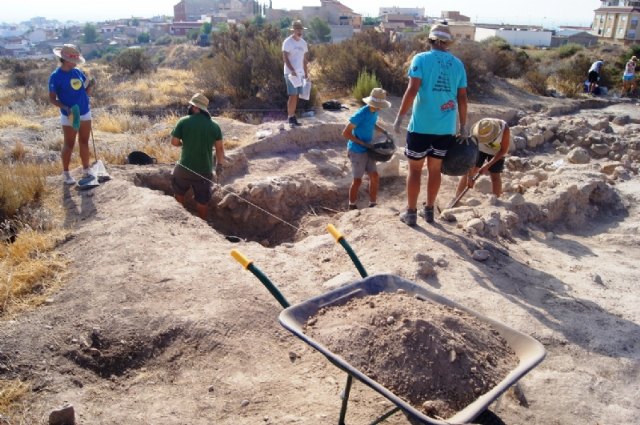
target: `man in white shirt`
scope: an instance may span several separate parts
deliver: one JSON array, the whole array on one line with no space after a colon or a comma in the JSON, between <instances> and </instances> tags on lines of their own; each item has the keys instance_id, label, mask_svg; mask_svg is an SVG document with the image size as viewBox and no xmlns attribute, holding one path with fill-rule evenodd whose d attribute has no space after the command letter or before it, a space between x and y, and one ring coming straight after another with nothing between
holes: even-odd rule
<instances>
[{"instance_id":1,"label":"man in white shirt","mask_svg":"<svg viewBox=\"0 0 640 425\"><path fill-rule=\"evenodd\" d=\"M304 28L300 20L297 20L292 23L290 30L292 34L284 40L282 47L284 63L284 75L287 88L288 100L287 104L288 122L292 127L301 125L297 120L295 114L299 95L302 93L304 79L309 79L307 68L307 58L308 46L306 42L302 37Z\"/></svg>"}]
</instances>

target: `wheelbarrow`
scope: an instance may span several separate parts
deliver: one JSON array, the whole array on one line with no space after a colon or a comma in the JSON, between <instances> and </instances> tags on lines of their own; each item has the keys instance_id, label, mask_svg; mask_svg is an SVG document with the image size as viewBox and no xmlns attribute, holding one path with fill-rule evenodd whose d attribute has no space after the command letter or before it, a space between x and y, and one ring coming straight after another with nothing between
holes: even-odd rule
<instances>
[{"instance_id":1,"label":"wheelbarrow","mask_svg":"<svg viewBox=\"0 0 640 425\"><path fill-rule=\"evenodd\" d=\"M544 347L535 339L428 290L419 285L391 274L382 274L369 276L350 246L338 230L330 224L328 230L347 252L361 275L362 279L333 290L295 305L290 304L275 285L249 260L237 250L232 250L231 255L242 265L257 277L284 308L278 317L281 325L326 357L331 363L347 373L347 380L342 399L342 403L338 425L345 425L346 414L353 377L368 386L392 402L396 406L369 424L379 424L398 412L404 413L412 424L428 424L443 425L477 423L498 425L504 423L487 409L489 405L544 359L545 353ZM305 333L304 326L308 319L316 315L322 308L333 305L342 304L351 299L387 292L392 293L399 290L424 301L443 305L461 310L490 325L504 338L518 358L518 364L498 384L451 417L445 420L428 416L329 349L320 342Z\"/></svg>"}]
</instances>

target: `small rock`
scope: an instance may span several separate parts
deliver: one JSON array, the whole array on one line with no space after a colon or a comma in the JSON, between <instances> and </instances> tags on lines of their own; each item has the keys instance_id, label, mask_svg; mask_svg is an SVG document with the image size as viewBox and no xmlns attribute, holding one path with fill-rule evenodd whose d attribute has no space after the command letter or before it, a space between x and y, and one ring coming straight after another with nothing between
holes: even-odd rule
<instances>
[{"instance_id":1,"label":"small rock","mask_svg":"<svg viewBox=\"0 0 640 425\"><path fill-rule=\"evenodd\" d=\"M289 355L289 358L292 363L295 362L298 357L297 353L290 351L288 355Z\"/></svg>"},{"instance_id":2,"label":"small rock","mask_svg":"<svg viewBox=\"0 0 640 425\"><path fill-rule=\"evenodd\" d=\"M604 286L603 280L602 279L600 275L596 274L592 275L592 281L597 284L603 286Z\"/></svg>"},{"instance_id":3,"label":"small rock","mask_svg":"<svg viewBox=\"0 0 640 425\"><path fill-rule=\"evenodd\" d=\"M472 255L472 258L477 261L485 261L489 259L490 255L489 251L480 249L481 250L475 250Z\"/></svg>"},{"instance_id":4,"label":"small rock","mask_svg":"<svg viewBox=\"0 0 640 425\"><path fill-rule=\"evenodd\" d=\"M547 232L545 235L545 239L547 240L551 240L555 239L556 235L552 232Z\"/></svg>"},{"instance_id":5,"label":"small rock","mask_svg":"<svg viewBox=\"0 0 640 425\"><path fill-rule=\"evenodd\" d=\"M72 405L68 404L59 409L52 411L49 416L49 425L75 425L75 414L74 409Z\"/></svg>"},{"instance_id":6,"label":"small rock","mask_svg":"<svg viewBox=\"0 0 640 425\"><path fill-rule=\"evenodd\" d=\"M393 316L389 316L386 320L387 324L390 325L394 323L395 322L395 318Z\"/></svg>"},{"instance_id":7,"label":"small rock","mask_svg":"<svg viewBox=\"0 0 640 425\"><path fill-rule=\"evenodd\" d=\"M479 232L482 232L484 229L484 221L478 218L476 218L468 221L465 226L466 229L474 229Z\"/></svg>"},{"instance_id":8,"label":"small rock","mask_svg":"<svg viewBox=\"0 0 640 425\"><path fill-rule=\"evenodd\" d=\"M241 407L247 407L250 403L250 401L246 399L245 399L241 401Z\"/></svg>"},{"instance_id":9,"label":"small rock","mask_svg":"<svg viewBox=\"0 0 640 425\"><path fill-rule=\"evenodd\" d=\"M214 385L210 385L207 389L207 390L209 393L213 393L215 390L215 389Z\"/></svg>"}]
</instances>

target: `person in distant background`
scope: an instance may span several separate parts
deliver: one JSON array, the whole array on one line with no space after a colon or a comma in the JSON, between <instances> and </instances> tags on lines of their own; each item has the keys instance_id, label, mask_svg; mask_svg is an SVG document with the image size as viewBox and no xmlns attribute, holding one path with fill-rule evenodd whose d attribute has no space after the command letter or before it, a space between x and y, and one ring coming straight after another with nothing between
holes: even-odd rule
<instances>
[{"instance_id":1,"label":"person in distant background","mask_svg":"<svg viewBox=\"0 0 640 425\"><path fill-rule=\"evenodd\" d=\"M596 95L595 90L598 84L597 84L600 79L600 75L602 68L604 65L604 60L598 60L592 64L589 70L588 74L589 90L589 94Z\"/></svg>"},{"instance_id":2,"label":"person in distant background","mask_svg":"<svg viewBox=\"0 0 640 425\"><path fill-rule=\"evenodd\" d=\"M492 184L492 192L496 197L500 197L502 193L502 185L501 174L504 168L505 157L509 149L510 141L510 130L507 124L504 120L491 118L485 118L477 122L472 128L471 133L478 141L479 154L476 165L465 175L461 176L456 193L458 195L467 187L473 188L475 182L472 178L477 174L483 174L489 171Z\"/></svg>"},{"instance_id":3,"label":"person in distant background","mask_svg":"<svg viewBox=\"0 0 640 425\"><path fill-rule=\"evenodd\" d=\"M284 76L287 88L288 99L287 106L288 122L291 127L300 126L295 114L298 100L303 88L301 84L299 87L294 86L289 77L291 75L300 79L300 84L305 79L309 80L309 76L307 66L307 58L308 46L306 42L302 37L304 28L301 20L297 20L292 23L290 30L293 33L283 41L282 48L284 63Z\"/></svg>"},{"instance_id":4,"label":"person in distant background","mask_svg":"<svg viewBox=\"0 0 640 425\"><path fill-rule=\"evenodd\" d=\"M50 103L59 108L64 140L61 156L63 168L63 184L72 185L76 183L75 179L69 173L70 162L77 134L78 138L80 155L85 178L91 174L89 163L90 158L89 141L92 123L89 99L95 80L87 78L85 74L75 66L86 63L78 48L72 44L64 44L63 46L54 48L53 53L59 58L60 66L50 74L48 83ZM77 116L72 115L74 110Z\"/></svg>"},{"instance_id":5,"label":"person in distant background","mask_svg":"<svg viewBox=\"0 0 640 425\"><path fill-rule=\"evenodd\" d=\"M357 198L363 175L367 171L369 178L369 207L375 207L377 203L377 195L379 184L379 178L375 160L369 156L367 145L372 145L376 130L388 136L388 132L377 124L379 110L388 108L392 105L386 100L387 92L381 88L374 88L369 96L361 100L365 103L350 119L342 134L348 141L348 156L351 162L353 179L349 191L349 209L357 209Z\"/></svg>"},{"instance_id":6,"label":"person in distant background","mask_svg":"<svg viewBox=\"0 0 640 425\"><path fill-rule=\"evenodd\" d=\"M208 212L208 203L212 197L213 159L213 149L215 145L215 170L219 180L221 175L224 161L224 151L221 128L211 117L208 111L209 99L200 93L196 93L189 102L188 115L180 118L172 132L171 145L182 148L180 158L175 167L172 174L172 187L175 198L180 204L184 205L186 192L191 188L193 192L199 217L206 221Z\"/></svg>"},{"instance_id":7,"label":"person in distant background","mask_svg":"<svg viewBox=\"0 0 640 425\"><path fill-rule=\"evenodd\" d=\"M633 55L627 63L626 63L623 75L623 87L621 96L630 95L635 92L636 88L635 72L637 61L637 57Z\"/></svg>"}]
</instances>

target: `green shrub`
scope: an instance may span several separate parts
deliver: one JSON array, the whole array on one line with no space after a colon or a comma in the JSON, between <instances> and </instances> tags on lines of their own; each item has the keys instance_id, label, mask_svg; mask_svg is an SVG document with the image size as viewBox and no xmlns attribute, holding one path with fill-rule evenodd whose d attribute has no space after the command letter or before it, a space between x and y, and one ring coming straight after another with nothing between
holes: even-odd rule
<instances>
[{"instance_id":1,"label":"green shrub","mask_svg":"<svg viewBox=\"0 0 640 425\"><path fill-rule=\"evenodd\" d=\"M583 49L583 46L575 43L568 43L557 48L556 51L557 56L561 59L568 58L572 56L579 51Z\"/></svg>"},{"instance_id":2,"label":"green shrub","mask_svg":"<svg viewBox=\"0 0 640 425\"><path fill-rule=\"evenodd\" d=\"M153 68L151 60L144 50L140 48L128 48L118 54L114 62L116 67L122 70L129 72L130 74L139 73L145 73L151 71Z\"/></svg>"},{"instance_id":3,"label":"green shrub","mask_svg":"<svg viewBox=\"0 0 640 425\"><path fill-rule=\"evenodd\" d=\"M376 77L375 73L369 73L366 69L359 74L359 75L356 83L352 90L352 94L354 98L361 102L363 98L368 96L374 88L382 86L380 82Z\"/></svg>"}]
</instances>

